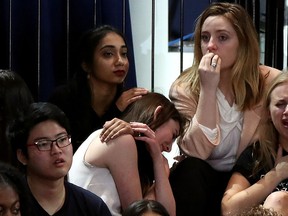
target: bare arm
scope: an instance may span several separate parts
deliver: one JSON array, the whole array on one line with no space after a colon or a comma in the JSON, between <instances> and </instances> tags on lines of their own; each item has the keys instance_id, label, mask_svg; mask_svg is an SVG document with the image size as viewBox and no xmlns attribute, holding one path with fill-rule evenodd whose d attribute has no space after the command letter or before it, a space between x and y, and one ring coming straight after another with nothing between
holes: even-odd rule
<instances>
[{"instance_id":1,"label":"bare arm","mask_svg":"<svg viewBox=\"0 0 288 216\"><path fill-rule=\"evenodd\" d=\"M173 83L170 89L169 96L171 100L175 105L177 109L190 123L183 137L180 141L180 147L186 154L203 159L207 159L211 153L214 148L219 144L220 138L220 130L217 125L217 115L218 115L216 107L216 92L218 83L220 66L220 58L219 63L216 68L217 71L207 71L212 70L210 65L209 58L211 59L211 55L202 60L206 63L199 68L199 72L203 73L202 78L201 90L199 100L197 100L197 95L192 95L188 89L188 84L178 83L177 80ZM217 137L213 140L209 140L206 136L201 129L199 124L207 127L211 129L217 129ZM206 83L208 79L215 84ZM211 76L214 77L212 80Z\"/></svg>"},{"instance_id":2,"label":"bare arm","mask_svg":"<svg viewBox=\"0 0 288 216\"><path fill-rule=\"evenodd\" d=\"M231 178L229 182L225 193L222 200L222 215L232 215L237 212L245 210L245 209L259 204L266 199L269 194L273 191L280 182L288 177L288 156L282 157L282 150L283 149L279 148L277 160L275 168L271 169L268 173L256 183L251 185L245 177L239 173L234 173Z\"/></svg>"},{"instance_id":3,"label":"bare arm","mask_svg":"<svg viewBox=\"0 0 288 216\"><path fill-rule=\"evenodd\" d=\"M161 203L168 211L171 216L176 216L176 206L169 180L169 173L167 173L167 168L168 162L163 156L159 144L155 138L155 133L146 125L142 124L142 127L138 122L139 128L135 127L134 130L143 134L143 136L135 137L135 139L143 141L146 143L151 156L153 161L153 165L155 180L154 189L155 195L154 193L155 200Z\"/></svg>"},{"instance_id":4,"label":"bare arm","mask_svg":"<svg viewBox=\"0 0 288 216\"><path fill-rule=\"evenodd\" d=\"M110 157L107 161L107 165L112 175L115 182L120 199L121 203L122 209L126 209L133 201L139 200L143 198L142 193L140 179L138 169L137 149L136 146L135 141L131 135L124 135L111 141L108 145L113 145L113 150L111 149L109 156Z\"/></svg>"}]
</instances>

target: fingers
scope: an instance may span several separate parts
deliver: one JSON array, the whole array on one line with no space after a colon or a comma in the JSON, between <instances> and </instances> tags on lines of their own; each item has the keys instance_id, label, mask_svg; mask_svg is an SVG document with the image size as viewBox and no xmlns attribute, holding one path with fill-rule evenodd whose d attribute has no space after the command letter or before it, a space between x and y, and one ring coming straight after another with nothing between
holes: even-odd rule
<instances>
[{"instance_id":1,"label":"fingers","mask_svg":"<svg viewBox=\"0 0 288 216\"><path fill-rule=\"evenodd\" d=\"M105 122L103 129L100 135L100 140L103 142L107 142L112 139L114 139L124 134L132 134L133 136L133 131L129 123L126 122L122 120L115 118L113 120Z\"/></svg>"},{"instance_id":2,"label":"fingers","mask_svg":"<svg viewBox=\"0 0 288 216\"><path fill-rule=\"evenodd\" d=\"M221 60L218 55L214 55L211 59L211 61L210 65L212 68L212 69L216 70L217 66L220 70L219 66L221 65Z\"/></svg>"},{"instance_id":3,"label":"fingers","mask_svg":"<svg viewBox=\"0 0 288 216\"><path fill-rule=\"evenodd\" d=\"M141 98L141 97L149 92L147 89L143 88L132 88L128 90L123 92L119 98L116 103L116 105L120 111L124 111L128 105L137 100Z\"/></svg>"},{"instance_id":4,"label":"fingers","mask_svg":"<svg viewBox=\"0 0 288 216\"><path fill-rule=\"evenodd\" d=\"M204 67L211 70L211 69L214 70L217 68L219 68L220 70L221 61L220 57L216 54L209 52L205 54L202 58L200 64L200 66Z\"/></svg>"}]
</instances>

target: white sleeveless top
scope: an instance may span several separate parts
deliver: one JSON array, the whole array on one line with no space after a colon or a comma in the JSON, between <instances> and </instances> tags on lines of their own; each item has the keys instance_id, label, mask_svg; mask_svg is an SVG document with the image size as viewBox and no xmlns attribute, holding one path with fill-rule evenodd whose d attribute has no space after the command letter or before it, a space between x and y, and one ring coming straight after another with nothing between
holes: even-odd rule
<instances>
[{"instance_id":1,"label":"white sleeveless top","mask_svg":"<svg viewBox=\"0 0 288 216\"><path fill-rule=\"evenodd\" d=\"M120 200L116 186L113 178L108 168L102 168L94 166L84 161L84 156L90 144L94 138L99 136L101 130L97 130L90 135L81 145L77 150L73 156L73 160L71 168L68 174L68 180L72 183L90 191L94 193L103 199L103 200L107 205L110 211L113 216L121 216L120 211L121 213L121 205Z\"/></svg>"}]
</instances>

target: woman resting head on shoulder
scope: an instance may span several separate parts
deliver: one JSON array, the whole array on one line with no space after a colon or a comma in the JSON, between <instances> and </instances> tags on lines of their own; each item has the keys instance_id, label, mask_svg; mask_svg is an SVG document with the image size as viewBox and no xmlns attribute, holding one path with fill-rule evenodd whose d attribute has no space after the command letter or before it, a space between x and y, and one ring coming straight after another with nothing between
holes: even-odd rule
<instances>
[{"instance_id":1,"label":"woman resting head on shoulder","mask_svg":"<svg viewBox=\"0 0 288 216\"><path fill-rule=\"evenodd\" d=\"M175 215L175 203L169 181L169 167L167 159L162 154L163 151L170 151L173 143L178 136L182 131L183 119L171 101L162 94L152 92L142 96L142 98L132 103L125 111L121 119L129 123L134 133L124 134L107 142L101 141L100 136L102 129L96 131L88 137L75 153L73 159L72 167L69 173L69 180L73 183L92 191L103 198L113 215L118 215L133 202L145 198L154 199L159 202L166 208L170 215Z\"/></svg>"}]
</instances>

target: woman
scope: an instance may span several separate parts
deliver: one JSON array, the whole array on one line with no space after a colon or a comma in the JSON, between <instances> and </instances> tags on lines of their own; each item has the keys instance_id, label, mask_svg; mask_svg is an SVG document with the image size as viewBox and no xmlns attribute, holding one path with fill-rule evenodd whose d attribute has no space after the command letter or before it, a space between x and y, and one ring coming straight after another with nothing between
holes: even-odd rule
<instances>
[{"instance_id":1,"label":"woman","mask_svg":"<svg viewBox=\"0 0 288 216\"><path fill-rule=\"evenodd\" d=\"M223 215L230 215L245 210L250 207L263 203L263 208L272 208L283 216L288 216L288 192L288 133L287 129L288 121L288 72L283 72L272 82L265 96L265 114L259 132L260 136L259 141L248 147L240 156L233 170L233 174L229 182L222 201L222 209Z\"/></svg>"},{"instance_id":2,"label":"woman","mask_svg":"<svg viewBox=\"0 0 288 216\"><path fill-rule=\"evenodd\" d=\"M101 128L105 122L119 116L130 103L142 97L142 95L147 93L147 90L143 88L133 88L123 92L123 83L127 75L129 67L129 61L127 55L128 49L126 45L125 39L121 32L111 26L104 25L88 31L83 36L80 45L80 58L81 70L78 70L73 80L67 85L56 89L49 101L57 105L65 112L71 123L72 134L73 138L73 150L76 151L79 145L95 130Z\"/></svg>"},{"instance_id":3,"label":"woman","mask_svg":"<svg viewBox=\"0 0 288 216\"><path fill-rule=\"evenodd\" d=\"M34 100L32 95L27 85L23 79L16 73L12 71L6 70L0 70L0 160L4 162L9 163L16 164L16 160L12 156L11 152L11 148L6 139L6 129L10 122L17 118L22 114L23 110L31 104Z\"/></svg>"},{"instance_id":4,"label":"woman","mask_svg":"<svg viewBox=\"0 0 288 216\"><path fill-rule=\"evenodd\" d=\"M24 178L15 168L8 164L0 162L0 215L9 215L26 216L30 215L28 206L28 193L26 187L25 188Z\"/></svg>"},{"instance_id":5,"label":"woman","mask_svg":"<svg viewBox=\"0 0 288 216\"><path fill-rule=\"evenodd\" d=\"M231 174L231 170L237 158L244 149L258 138L257 130L261 116L261 105L262 93L266 86L280 71L260 64L260 55L258 37L249 14L239 4L225 3L213 3L200 16L197 20L194 37L194 61L192 67L183 72L172 85L169 94L170 98L180 113L184 115L189 122L183 135L179 140L179 146L185 159L178 164L170 176L170 180L177 206L177 216L186 215L219 215L223 193Z\"/></svg>"},{"instance_id":6,"label":"woman","mask_svg":"<svg viewBox=\"0 0 288 216\"><path fill-rule=\"evenodd\" d=\"M74 154L72 166L69 175L69 181L95 193L103 199L110 209L112 215L121 215L122 210L125 210L132 202L143 199L153 199L161 203L168 211L170 215L175 215L175 203L171 188L168 180L169 172L169 168L168 161L162 156L162 151L170 151L173 143L177 136L181 133L182 119L180 115L171 102L163 95L156 93L148 93L140 99L136 101L129 106L122 117L123 121L130 122L135 134L134 138L131 134L125 134L113 139L106 143L101 141L100 136L102 129L98 130L91 134L88 138L79 148Z\"/></svg>"},{"instance_id":7,"label":"woman","mask_svg":"<svg viewBox=\"0 0 288 216\"><path fill-rule=\"evenodd\" d=\"M123 213L122 216L147 216L151 215L156 216L169 216L169 214L162 204L154 200L149 200L143 199L145 200L141 200L133 202Z\"/></svg>"}]
</instances>

